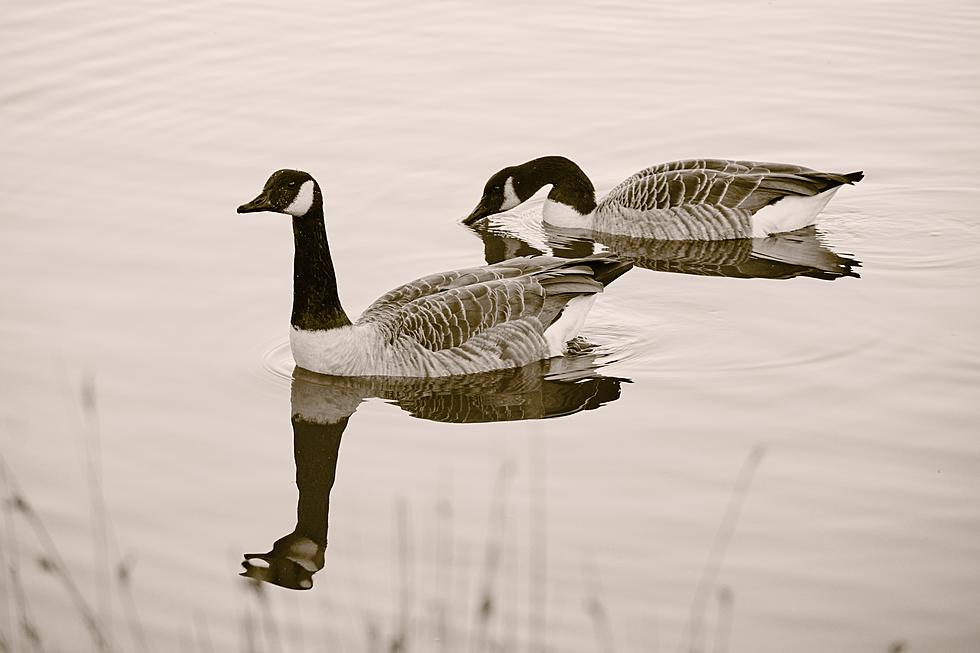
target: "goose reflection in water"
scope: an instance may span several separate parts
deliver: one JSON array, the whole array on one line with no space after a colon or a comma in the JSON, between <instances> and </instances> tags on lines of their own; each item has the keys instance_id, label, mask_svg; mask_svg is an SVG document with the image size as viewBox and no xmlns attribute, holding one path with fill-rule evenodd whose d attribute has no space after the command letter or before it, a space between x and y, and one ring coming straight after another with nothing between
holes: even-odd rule
<instances>
[{"instance_id":1,"label":"goose reflection in water","mask_svg":"<svg viewBox=\"0 0 980 653\"><path fill-rule=\"evenodd\" d=\"M772 235L768 237L706 241L648 239L537 224L494 224L484 220L468 226L484 241L486 262L490 264L516 256L535 255L546 253L565 258L583 257L592 254L600 245L633 262L635 266L652 270L695 275L740 278L785 279L805 277L831 281L844 277L860 277L855 270L861 263L850 256L836 253L821 242L819 230L812 226L792 232Z\"/></svg>"},{"instance_id":2,"label":"goose reflection in water","mask_svg":"<svg viewBox=\"0 0 980 653\"><path fill-rule=\"evenodd\" d=\"M586 348L582 352L542 361L520 368L467 376L433 378L338 377L319 375L296 367L291 389L291 419L294 437L294 456L298 489L297 522L293 531L275 541L269 553L245 553L240 575L292 589L310 589L313 585L313 575L324 567L331 490L335 481L340 443L349 419L363 400L376 397L398 406L416 418L448 423L474 423L552 418L595 409L620 397L620 384L630 380L597 374L597 356Z\"/></svg>"}]
</instances>

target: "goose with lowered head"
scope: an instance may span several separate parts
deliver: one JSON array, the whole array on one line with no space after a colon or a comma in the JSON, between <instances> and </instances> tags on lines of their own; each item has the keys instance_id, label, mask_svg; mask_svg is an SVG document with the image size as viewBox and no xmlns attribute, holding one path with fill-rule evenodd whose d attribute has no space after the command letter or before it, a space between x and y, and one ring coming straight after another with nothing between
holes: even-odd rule
<instances>
[{"instance_id":1,"label":"goose with lowered head","mask_svg":"<svg viewBox=\"0 0 980 653\"><path fill-rule=\"evenodd\" d=\"M545 186L552 186L543 207L543 221L554 226L587 229L597 232L660 240L718 240L765 237L772 234L794 231L810 225L842 185L856 183L864 177L862 171L843 174L817 171L797 165L714 159L683 160L660 164L640 171L623 181L597 203L594 185L577 164L562 156L546 156L500 170L488 180L479 204L462 222L470 224L484 217L511 209L524 202Z\"/></svg>"},{"instance_id":2,"label":"goose with lowered head","mask_svg":"<svg viewBox=\"0 0 980 653\"><path fill-rule=\"evenodd\" d=\"M567 259L542 256L511 259L495 264L436 273L411 281L381 296L352 323L340 303L324 222L321 187L307 172L281 169L270 176L258 197L237 208L239 213L270 211L292 215L295 253L290 345L297 366L314 372L342 376L386 376L433 377L466 374L518 367L563 353L566 343L576 336L597 293L632 267L609 254Z\"/></svg>"}]
</instances>

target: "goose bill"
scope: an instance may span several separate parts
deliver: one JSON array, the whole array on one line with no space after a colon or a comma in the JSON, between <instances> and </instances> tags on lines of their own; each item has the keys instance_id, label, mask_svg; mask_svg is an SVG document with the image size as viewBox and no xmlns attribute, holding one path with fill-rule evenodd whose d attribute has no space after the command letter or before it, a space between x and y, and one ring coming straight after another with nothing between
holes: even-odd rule
<instances>
[{"instance_id":1,"label":"goose bill","mask_svg":"<svg viewBox=\"0 0 980 653\"><path fill-rule=\"evenodd\" d=\"M462 223L466 225L470 225L480 219L499 212L497 207L491 206L488 200L484 198L470 214L462 220Z\"/></svg>"},{"instance_id":2,"label":"goose bill","mask_svg":"<svg viewBox=\"0 0 980 653\"><path fill-rule=\"evenodd\" d=\"M254 199L238 207L237 212L240 213L246 213L267 211L271 211L275 210L269 198L263 193Z\"/></svg>"}]
</instances>

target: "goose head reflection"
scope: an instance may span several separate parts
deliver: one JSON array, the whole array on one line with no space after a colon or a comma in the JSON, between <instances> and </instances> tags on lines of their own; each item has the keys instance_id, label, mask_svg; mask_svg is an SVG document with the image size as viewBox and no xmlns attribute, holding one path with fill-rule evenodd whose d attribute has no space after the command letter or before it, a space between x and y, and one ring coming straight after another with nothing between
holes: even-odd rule
<instances>
[{"instance_id":1,"label":"goose head reflection","mask_svg":"<svg viewBox=\"0 0 980 653\"><path fill-rule=\"evenodd\" d=\"M313 576L324 566L331 492L336 476L341 438L351 416L364 399L378 398L398 406L416 418L448 423L475 423L552 418L595 409L620 397L620 384L630 380L598 374L597 356L580 343L580 352L531 364L525 367L467 376L434 378L338 377L315 374L299 368L294 370L291 392L291 415L298 496L296 525L293 531L275 541L267 553L244 553L242 576L292 589L309 589L313 587Z\"/></svg>"},{"instance_id":2,"label":"goose head reflection","mask_svg":"<svg viewBox=\"0 0 980 653\"><path fill-rule=\"evenodd\" d=\"M860 262L849 255L836 253L823 243L818 228L811 226L795 231L758 238L706 241L660 240L640 238L575 229L563 229L519 217L504 224L481 220L469 227L484 241L486 263L495 263L513 256L545 254L569 258L591 255L599 245L633 261L635 267L674 273L738 278L786 279L805 277L830 281L845 277L859 277Z\"/></svg>"}]
</instances>

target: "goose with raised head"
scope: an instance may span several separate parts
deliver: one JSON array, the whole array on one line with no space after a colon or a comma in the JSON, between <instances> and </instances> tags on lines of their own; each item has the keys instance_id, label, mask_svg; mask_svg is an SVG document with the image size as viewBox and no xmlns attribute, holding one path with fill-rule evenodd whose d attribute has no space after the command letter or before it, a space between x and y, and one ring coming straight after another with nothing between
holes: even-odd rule
<instances>
[{"instance_id":1,"label":"goose with raised head","mask_svg":"<svg viewBox=\"0 0 980 653\"><path fill-rule=\"evenodd\" d=\"M594 185L577 164L562 156L546 156L500 170L488 180L479 204L462 222L469 225L481 218L514 208L531 197L544 186L552 186L543 207L543 221L554 226L587 229L597 232L660 240L719 240L762 237L796 230L810 225L842 185L855 183L863 178L862 171L843 174L822 172L796 165L713 159L684 160L659 164L637 172L612 189L601 201L597 202Z\"/></svg>"},{"instance_id":2,"label":"goose with raised head","mask_svg":"<svg viewBox=\"0 0 980 653\"><path fill-rule=\"evenodd\" d=\"M281 169L270 176L257 198L237 208L239 213L270 211L292 215L295 253L290 345L297 366L318 373L341 376L388 376L431 377L467 374L515 367L563 353L566 343L576 336L597 293L628 270L632 265L607 254L574 259L543 257L518 258L491 265L441 272L411 281L379 297L353 324L341 305L324 222L321 187L307 172Z\"/></svg>"}]
</instances>

